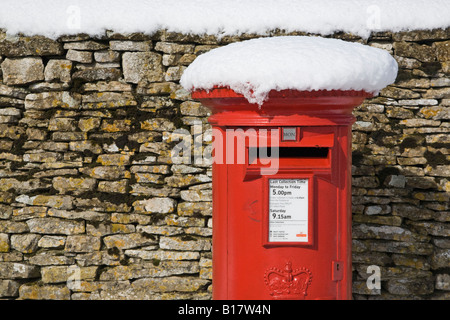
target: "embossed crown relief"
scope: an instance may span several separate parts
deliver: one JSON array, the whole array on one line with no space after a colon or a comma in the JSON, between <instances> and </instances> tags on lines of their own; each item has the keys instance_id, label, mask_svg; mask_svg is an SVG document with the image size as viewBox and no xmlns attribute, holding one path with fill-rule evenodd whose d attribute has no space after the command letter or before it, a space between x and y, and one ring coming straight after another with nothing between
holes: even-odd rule
<instances>
[{"instance_id":1,"label":"embossed crown relief","mask_svg":"<svg viewBox=\"0 0 450 320\"><path fill-rule=\"evenodd\" d=\"M295 269L292 269L292 265L291 261L287 261L283 270L276 267L272 267L266 270L264 277L265 284L269 290L269 294L275 299L305 299L307 294L307 290L312 280L312 274L310 270L304 267Z\"/></svg>"}]
</instances>

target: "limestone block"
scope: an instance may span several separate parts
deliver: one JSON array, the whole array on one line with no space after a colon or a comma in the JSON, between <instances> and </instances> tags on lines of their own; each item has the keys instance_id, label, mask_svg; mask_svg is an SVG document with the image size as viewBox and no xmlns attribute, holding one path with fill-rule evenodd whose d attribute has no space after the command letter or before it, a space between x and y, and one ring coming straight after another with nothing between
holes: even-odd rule
<instances>
[{"instance_id":1,"label":"limestone block","mask_svg":"<svg viewBox=\"0 0 450 320\"><path fill-rule=\"evenodd\" d=\"M80 235L72 235L67 237L65 247L65 252L72 252L81 253L92 252L100 250L101 244L100 238L92 236Z\"/></svg>"},{"instance_id":2,"label":"limestone block","mask_svg":"<svg viewBox=\"0 0 450 320\"><path fill-rule=\"evenodd\" d=\"M6 262L0 262L0 274L3 279L27 279L34 278L39 276L39 267L30 265L24 263Z\"/></svg>"},{"instance_id":3,"label":"limestone block","mask_svg":"<svg viewBox=\"0 0 450 320\"><path fill-rule=\"evenodd\" d=\"M0 233L0 253L2 253L9 252L10 248L10 242L8 234Z\"/></svg>"},{"instance_id":4,"label":"limestone block","mask_svg":"<svg viewBox=\"0 0 450 320\"><path fill-rule=\"evenodd\" d=\"M150 214L157 213L173 213L176 207L176 202L174 199L165 197L167 198L153 198L145 200L139 200L134 202L133 205L136 211L140 213Z\"/></svg>"},{"instance_id":5,"label":"limestone block","mask_svg":"<svg viewBox=\"0 0 450 320\"><path fill-rule=\"evenodd\" d=\"M116 51L110 50L106 50L104 51L100 51L94 52L94 55L95 61L100 62L115 62L120 61L120 53Z\"/></svg>"},{"instance_id":6,"label":"limestone block","mask_svg":"<svg viewBox=\"0 0 450 320\"><path fill-rule=\"evenodd\" d=\"M72 193L76 195L86 192L94 190L96 183L95 179L86 178L64 177L56 177L52 179L53 183L53 187L61 194Z\"/></svg>"},{"instance_id":7,"label":"limestone block","mask_svg":"<svg viewBox=\"0 0 450 320\"><path fill-rule=\"evenodd\" d=\"M38 81L44 80L44 66L41 58L37 57L29 57L25 58L7 58L2 62L1 67L3 74L3 82L8 85L17 85L26 84Z\"/></svg>"},{"instance_id":8,"label":"limestone block","mask_svg":"<svg viewBox=\"0 0 450 320\"><path fill-rule=\"evenodd\" d=\"M38 248L38 243L41 237L41 235L33 234L20 234L18 235L12 235L11 238L11 248L23 253L34 253Z\"/></svg>"},{"instance_id":9,"label":"limestone block","mask_svg":"<svg viewBox=\"0 0 450 320\"><path fill-rule=\"evenodd\" d=\"M125 81L128 82L137 84L144 85L148 84L152 82L159 82L163 81L164 77L164 73L162 65L162 59L161 55L153 52L127 52L123 54L122 61L124 77Z\"/></svg>"},{"instance_id":10,"label":"limestone block","mask_svg":"<svg viewBox=\"0 0 450 320\"><path fill-rule=\"evenodd\" d=\"M132 233L128 234L120 234L103 237L103 241L107 248L117 248L125 250L125 249L129 249L151 245L157 243L154 237L148 237L143 234L139 233Z\"/></svg>"},{"instance_id":11,"label":"limestone block","mask_svg":"<svg viewBox=\"0 0 450 320\"><path fill-rule=\"evenodd\" d=\"M48 234L52 235L55 234L61 234L68 235L84 233L85 231L85 225L84 221L75 221L69 220L50 217L45 218L41 218L31 219L26 222L29 228L31 233Z\"/></svg>"},{"instance_id":12,"label":"limestone block","mask_svg":"<svg viewBox=\"0 0 450 320\"><path fill-rule=\"evenodd\" d=\"M52 39L47 38L43 36L38 36L26 37L19 36L15 37L6 37L0 41L0 56L12 57L33 56L54 56L61 55L63 52L62 47L60 43Z\"/></svg>"},{"instance_id":13,"label":"limestone block","mask_svg":"<svg viewBox=\"0 0 450 320\"><path fill-rule=\"evenodd\" d=\"M124 41L118 40L113 40L111 41L110 42L110 48L111 50L122 51L149 51L152 47L152 42L150 41L136 41L122 40Z\"/></svg>"},{"instance_id":14,"label":"limestone block","mask_svg":"<svg viewBox=\"0 0 450 320\"><path fill-rule=\"evenodd\" d=\"M18 281L10 280L0 280L0 298L7 297L15 297L19 295L19 288L20 284Z\"/></svg>"},{"instance_id":15,"label":"limestone block","mask_svg":"<svg viewBox=\"0 0 450 320\"><path fill-rule=\"evenodd\" d=\"M47 64L44 71L45 81L51 81L58 80L62 82L71 82L71 77L72 63L70 60L60 59L50 59Z\"/></svg>"},{"instance_id":16,"label":"limestone block","mask_svg":"<svg viewBox=\"0 0 450 320\"><path fill-rule=\"evenodd\" d=\"M38 300L70 300L70 291L68 287L64 285L57 285L59 286L51 285L44 285L32 283L30 284L25 284L19 287L19 296L21 299Z\"/></svg>"}]
</instances>

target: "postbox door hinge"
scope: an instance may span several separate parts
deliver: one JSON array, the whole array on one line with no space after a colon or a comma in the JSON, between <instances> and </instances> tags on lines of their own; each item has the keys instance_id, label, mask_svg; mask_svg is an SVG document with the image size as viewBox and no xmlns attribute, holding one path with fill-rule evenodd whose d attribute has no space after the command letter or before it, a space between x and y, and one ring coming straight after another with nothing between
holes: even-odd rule
<instances>
[{"instance_id":1,"label":"postbox door hinge","mask_svg":"<svg viewBox=\"0 0 450 320\"><path fill-rule=\"evenodd\" d=\"M339 261L332 261L332 280L335 281L339 281L343 279L343 262Z\"/></svg>"}]
</instances>

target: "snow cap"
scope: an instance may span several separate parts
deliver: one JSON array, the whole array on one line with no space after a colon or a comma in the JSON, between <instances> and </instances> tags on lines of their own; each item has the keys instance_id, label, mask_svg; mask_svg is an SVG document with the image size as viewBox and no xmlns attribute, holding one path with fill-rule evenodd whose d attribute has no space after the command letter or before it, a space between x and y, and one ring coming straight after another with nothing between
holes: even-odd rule
<instances>
[{"instance_id":1,"label":"snow cap","mask_svg":"<svg viewBox=\"0 0 450 320\"><path fill-rule=\"evenodd\" d=\"M250 103L262 104L271 90L284 90L289 89L303 91L326 90L362 90L375 95L384 87L394 82L397 76L398 66L394 58L385 50L343 40L318 37L296 36L282 36L269 38L260 38L234 43L214 49L198 57L185 71L181 78L180 83L186 90L191 91L200 89L209 90L215 87L228 87L247 98Z\"/></svg>"}]
</instances>

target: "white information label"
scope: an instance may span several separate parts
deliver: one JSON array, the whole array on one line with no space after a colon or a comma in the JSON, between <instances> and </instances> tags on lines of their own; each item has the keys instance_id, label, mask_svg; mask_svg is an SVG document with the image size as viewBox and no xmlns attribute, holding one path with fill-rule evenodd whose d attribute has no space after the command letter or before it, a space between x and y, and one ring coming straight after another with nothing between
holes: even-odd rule
<instances>
[{"instance_id":1,"label":"white information label","mask_svg":"<svg viewBox=\"0 0 450 320\"><path fill-rule=\"evenodd\" d=\"M309 237L308 230L308 179L269 179L269 242L308 242Z\"/></svg>"}]
</instances>

